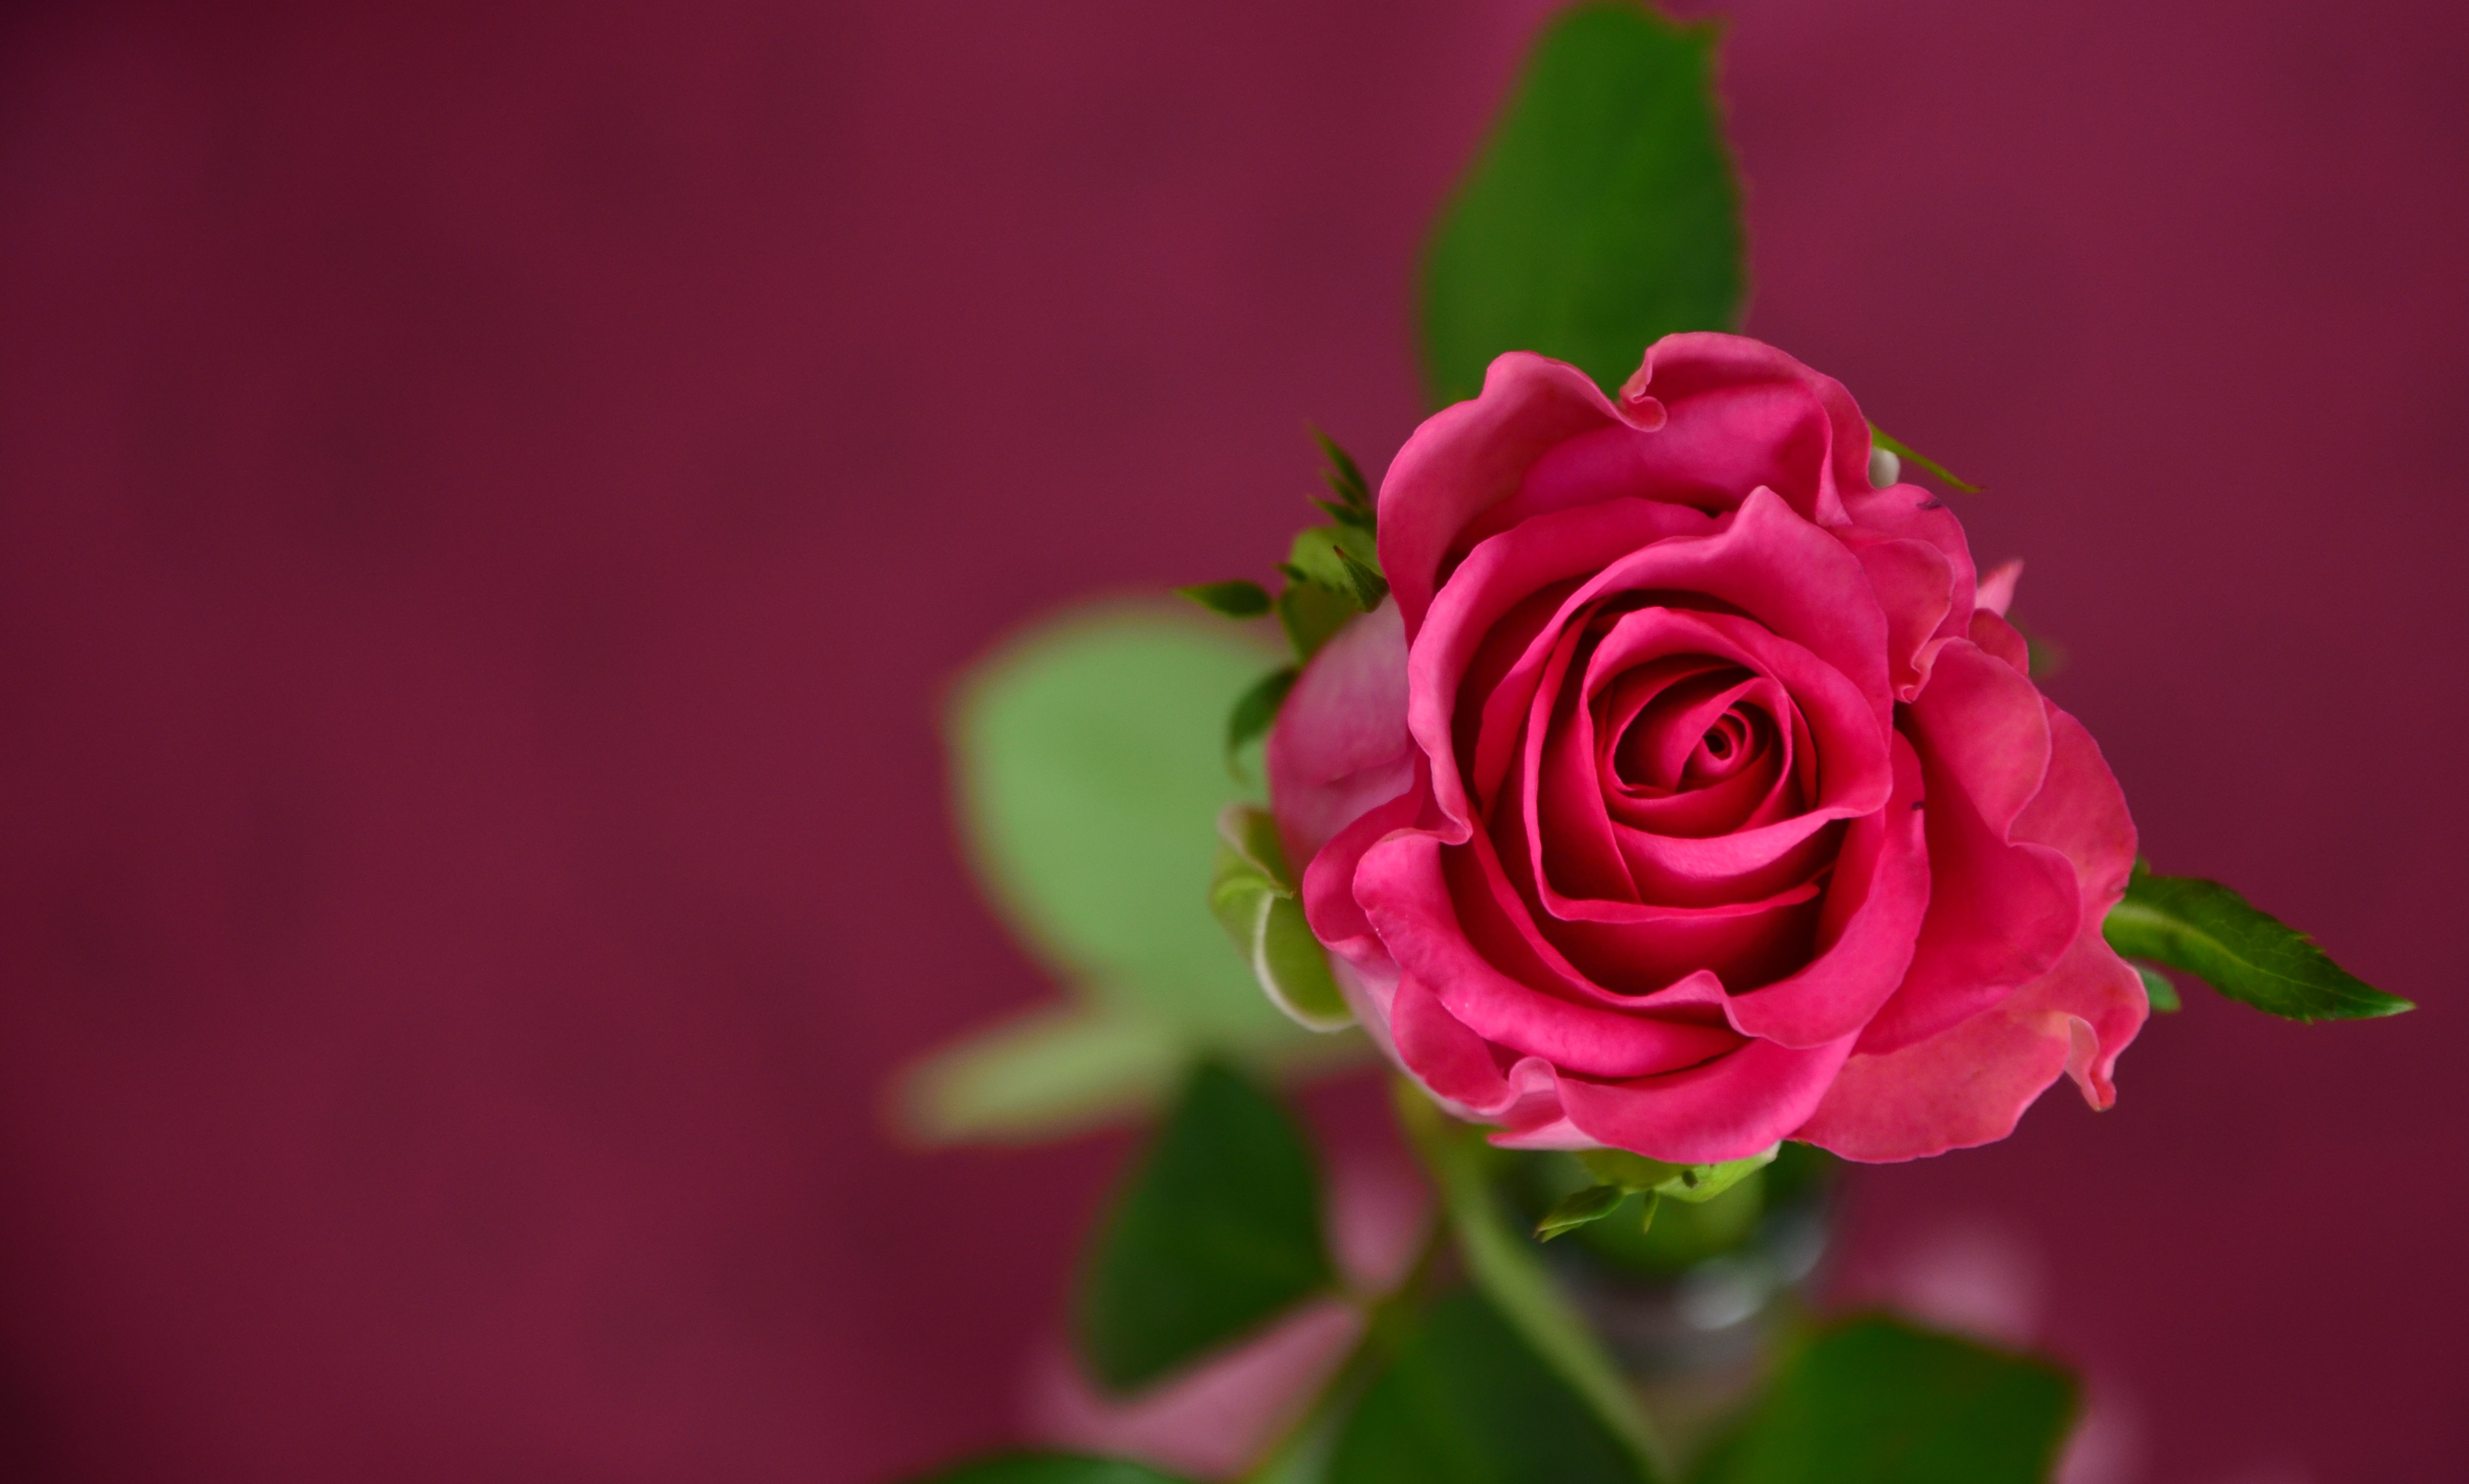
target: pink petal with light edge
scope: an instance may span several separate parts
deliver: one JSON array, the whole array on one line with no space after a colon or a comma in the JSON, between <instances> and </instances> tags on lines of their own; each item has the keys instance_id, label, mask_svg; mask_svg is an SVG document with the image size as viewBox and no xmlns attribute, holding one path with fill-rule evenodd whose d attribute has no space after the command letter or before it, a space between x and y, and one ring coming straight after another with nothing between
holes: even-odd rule
<instances>
[{"instance_id":1,"label":"pink petal with light edge","mask_svg":"<svg viewBox=\"0 0 2469 1484\"><path fill-rule=\"evenodd\" d=\"M1411 738L1407 730L1406 648L1401 618L1391 601L1347 624L1312 659L1286 698L1266 744L1265 763L1273 804L1290 861L1299 866L1362 812L1403 792L1412 778Z\"/></svg>"},{"instance_id":2,"label":"pink petal with light edge","mask_svg":"<svg viewBox=\"0 0 2469 1484\"><path fill-rule=\"evenodd\" d=\"M2058 850L2014 837L2014 823L2047 777L2051 748L2049 723L2041 698L2028 680L1969 641L1957 640L1941 651L1932 679L1908 711L1909 728L1924 769L1931 897L1905 982L1863 1033L1861 1050L1881 1053L1927 1039L1986 1008L2054 965L2075 936L2084 913L2072 865Z\"/></svg>"},{"instance_id":3,"label":"pink petal with light edge","mask_svg":"<svg viewBox=\"0 0 2469 1484\"><path fill-rule=\"evenodd\" d=\"M2114 1100L2111 1075L2117 1055L2132 1041L2147 1013L2141 988L2134 970L2108 947L2095 929L2079 938L2055 969L2000 1003L1928 1039L1885 1054L1858 1053L1849 1060L1813 1115L1794 1135L1849 1158L1869 1162L1900 1161L1994 1142L2011 1134L2024 1108L2073 1066L2092 1107L2105 1107Z\"/></svg>"},{"instance_id":4,"label":"pink petal with light edge","mask_svg":"<svg viewBox=\"0 0 2469 1484\"><path fill-rule=\"evenodd\" d=\"M1409 638L1418 635L1440 582L1442 561L1461 530L1484 510L1514 491L1534 461L1553 446L1596 428L1624 423L1641 428L1660 425L1662 409L1650 400L1616 407L1582 370L1531 353L1512 352L1494 358L1478 398L1444 409L1420 424L1394 458L1377 496L1379 559L1399 604Z\"/></svg>"},{"instance_id":5,"label":"pink petal with light edge","mask_svg":"<svg viewBox=\"0 0 2469 1484\"><path fill-rule=\"evenodd\" d=\"M1978 579L1976 605L2003 618L2011 606L2024 565L2022 559L2010 559Z\"/></svg>"},{"instance_id":6,"label":"pink petal with light edge","mask_svg":"<svg viewBox=\"0 0 2469 1484\"><path fill-rule=\"evenodd\" d=\"M1560 1079L1559 1103L1573 1126L1605 1145L1674 1163L1713 1162L1749 1156L1790 1135L1810 1118L1851 1051L1850 1037L1819 1047L1796 1051L1766 1040L1750 1040L1739 1050L1698 1067L1663 1076L1612 1083L1572 1076Z\"/></svg>"}]
</instances>

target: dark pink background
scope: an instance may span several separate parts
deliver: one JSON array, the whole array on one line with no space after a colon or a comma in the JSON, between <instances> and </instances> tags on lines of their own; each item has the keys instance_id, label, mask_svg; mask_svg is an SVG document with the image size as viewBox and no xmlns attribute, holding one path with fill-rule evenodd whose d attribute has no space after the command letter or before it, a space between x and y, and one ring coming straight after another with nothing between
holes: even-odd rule
<instances>
[{"instance_id":1,"label":"dark pink background","mask_svg":"<svg viewBox=\"0 0 2469 1484\"><path fill-rule=\"evenodd\" d=\"M1009 627L1077 595L1265 568L1309 491L1308 416L1378 463L1416 421L1403 286L1416 241L1544 6L1396 0L873 4L18 7L0 26L0 1473L34 1480L885 1480L1010 1430L1024 1354L1056 1312L1070 1249L1122 1144L915 1157L879 1132L880 1088L900 1060L1048 993L974 903L944 823L934 718L940 683ZM2020 611L2072 653L2050 686L2102 739L2163 868L2224 875L2426 1010L2403 1022L2298 1029L2197 994L2128 1057L2113 1114L2053 1094L2007 1145L1863 1177L1855 1240L1875 1252L1947 1219L2004 1221L2046 1254L2054 1339L2130 1400L2150 1480L2456 1480L2469 1472L2460 926L2464 921L2469 132L2458 5L1742 0L1726 68L1756 248L1753 330L1846 379L1878 421L1997 490L1961 506L1983 558L2030 557Z\"/></svg>"}]
</instances>

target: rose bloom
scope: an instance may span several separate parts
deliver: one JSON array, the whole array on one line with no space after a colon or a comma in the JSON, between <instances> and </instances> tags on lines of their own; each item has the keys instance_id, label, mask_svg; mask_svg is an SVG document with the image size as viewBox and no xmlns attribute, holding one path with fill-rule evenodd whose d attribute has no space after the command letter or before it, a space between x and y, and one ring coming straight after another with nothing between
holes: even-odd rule
<instances>
[{"instance_id":1,"label":"rose bloom","mask_svg":"<svg viewBox=\"0 0 2469 1484\"><path fill-rule=\"evenodd\" d=\"M2128 879L2136 838L2117 785L2088 732L2028 679L2025 644L2002 617L2016 571L1979 578L1955 515L1918 486L1872 486L1869 427L1843 386L1754 339L1691 332L1658 341L1615 401L1574 367L1522 352L1493 361L1480 396L1427 420L1396 455L1378 494L1378 552L1394 593L1317 654L1287 699L1266 749L1272 801L1310 922L1357 1016L1391 1058L1444 1106L1516 1148L1613 1147L1673 1162L1725 1161L1797 1137L1861 1160L1897 1160L1998 1139L2063 1072L2099 1107L2113 1101L2112 1066L2148 1010L2138 977L2099 933Z\"/></svg>"}]
</instances>

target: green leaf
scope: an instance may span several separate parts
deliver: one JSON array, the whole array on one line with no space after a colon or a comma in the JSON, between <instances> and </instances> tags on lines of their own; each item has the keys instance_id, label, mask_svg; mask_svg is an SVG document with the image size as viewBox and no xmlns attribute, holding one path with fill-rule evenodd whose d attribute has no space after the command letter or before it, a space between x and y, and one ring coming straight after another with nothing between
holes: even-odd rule
<instances>
[{"instance_id":1,"label":"green leaf","mask_svg":"<svg viewBox=\"0 0 2469 1484\"><path fill-rule=\"evenodd\" d=\"M1065 999L943 1049L904 1073L896 1102L906 1132L925 1140L1048 1138L1154 1107L1200 1055L1218 1055L1258 1070L1306 1071L1356 1062L1367 1050L1359 1039L1311 1036L1266 1002L1208 910L1216 812L1249 792L1223 768L1221 729L1230 705L1276 656L1247 634L1177 605L1109 604L1079 610L1030 629L981 661L957 684L946 718L958 826L969 858L999 915L1065 993Z\"/></svg>"},{"instance_id":2,"label":"green leaf","mask_svg":"<svg viewBox=\"0 0 2469 1484\"><path fill-rule=\"evenodd\" d=\"M1219 814L1218 830L1225 842L1211 887L1211 906L1272 1002L1307 1030L1334 1032L1353 1023L1353 1016L1332 977L1325 951L1306 923L1271 816L1263 810L1234 804Z\"/></svg>"},{"instance_id":3,"label":"green leaf","mask_svg":"<svg viewBox=\"0 0 2469 1484\"><path fill-rule=\"evenodd\" d=\"M1307 662L1330 637L1360 611L1351 592L1328 587L1307 579L1293 582L1278 598L1278 614L1299 662Z\"/></svg>"},{"instance_id":4,"label":"green leaf","mask_svg":"<svg viewBox=\"0 0 2469 1484\"><path fill-rule=\"evenodd\" d=\"M2274 1015L2300 1021L2361 1018L2392 1015L2414 1009L2413 1003L2369 987L2334 964L2308 937L2251 906L2232 889L2205 879L2157 876L2138 861L2125 896L2104 921L2104 935L2118 952L2195 973L2227 996Z\"/></svg>"},{"instance_id":5,"label":"green leaf","mask_svg":"<svg viewBox=\"0 0 2469 1484\"><path fill-rule=\"evenodd\" d=\"M1944 466L1887 434L1872 422L1870 426L1873 445L1894 455L1901 461L1919 465L1943 483L1963 493L1975 494L1986 492L1984 488L1962 480Z\"/></svg>"},{"instance_id":6,"label":"green leaf","mask_svg":"<svg viewBox=\"0 0 2469 1484\"><path fill-rule=\"evenodd\" d=\"M1370 1387L1337 1442L1327 1474L1328 1484L1640 1484L1644 1476L1621 1442L1480 1293L1462 1290L1438 1303L1406 1340L1387 1371Z\"/></svg>"},{"instance_id":7,"label":"green leaf","mask_svg":"<svg viewBox=\"0 0 2469 1484\"><path fill-rule=\"evenodd\" d=\"M1215 1347L1245 1336L1297 1302L1334 1286L1334 1272L1325 1248L1317 1176L1305 1139L1279 1105L1233 1070L1212 1062L1196 1069L1176 1108L1119 1193L1089 1257L1074 1315L1079 1352L1091 1374L1110 1387L1127 1390L1154 1381Z\"/></svg>"},{"instance_id":8,"label":"green leaf","mask_svg":"<svg viewBox=\"0 0 2469 1484\"><path fill-rule=\"evenodd\" d=\"M1493 1155L1477 1131L1447 1117L1418 1088L1401 1079L1392 1083L1396 1115L1436 1186L1470 1278L1529 1347L1582 1400L1599 1425L1620 1443L1636 1473L1650 1484L1668 1475L1654 1433L1625 1376L1540 1263L1537 1248L1504 1217L1486 1166Z\"/></svg>"},{"instance_id":9,"label":"green leaf","mask_svg":"<svg viewBox=\"0 0 2469 1484\"><path fill-rule=\"evenodd\" d=\"M1323 477L1341 502L1353 509L1368 513L1374 508L1373 495L1359 466L1345 449L1317 426L1307 423L1306 428L1321 449L1325 462Z\"/></svg>"},{"instance_id":10,"label":"green leaf","mask_svg":"<svg viewBox=\"0 0 2469 1484\"><path fill-rule=\"evenodd\" d=\"M2133 964L2143 985L2150 1009L2155 1013L2175 1014L2182 1008L2181 1000L2173 983L2157 970L2149 965L2137 962Z\"/></svg>"},{"instance_id":11,"label":"green leaf","mask_svg":"<svg viewBox=\"0 0 2469 1484\"><path fill-rule=\"evenodd\" d=\"M1696 1473L1696 1484L2040 1484L2048 1477L2075 1415L2077 1387L2071 1377L2051 1363L1913 1328L1884 1316L1864 1316L1833 1326L1788 1362L1762 1404Z\"/></svg>"},{"instance_id":12,"label":"green leaf","mask_svg":"<svg viewBox=\"0 0 2469 1484\"><path fill-rule=\"evenodd\" d=\"M1547 25L1480 157L1444 210L1423 257L1419 288L1419 347L1427 391L1437 405L1473 397L1491 359L1512 349L1534 351L1574 363L1611 389L1638 369L1645 348L1667 332L1735 328L1744 291L1740 194L1713 91L1714 26L1679 26L1628 0L1575 6Z\"/></svg>"},{"instance_id":13,"label":"green leaf","mask_svg":"<svg viewBox=\"0 0 2469 1484\"><path fill-rule=\"evenodd\" d=\"M1128 1460L1046 1452L1011 1452L964 1462L919 1480L915 1484L1182 1484L1177 1478Z\"/></svg>"},{"instance_id":14,"label":"green leaf","mask_svg":"<svg viewBox=\"0 0 2469 1484\"><path fill-rule=\"evenodd\" d=\"M1265 734L1271 728L1285 698L1300 675L1297 667L1285 666L1263 676L1238 697L1229 711L1224 748L1229 768L1233 770L1237 753L1244 745Z\"/></svg>"},{"instance_id":15,"label":"green leaf","mask_svg":"<svg viewBox=\"0 0 2469 1484\"><path fill-rule=\"evenodd\" d=\"M1268 614L1274 600L1260 584L1247 581L1233 580L1186 586L1175 589L1177 595L1188 599L1213 612L1233 619L1249 619Z\"/></svg>"},{"instance_id":16,"label":"green leaf","mask_svg":"<svg viewBox=\"0 0 2469 1484\"><path fill-rule=\"evenodd\" d=\"M1621 1204L1631 1193L1621 1186L1604 1184L1584 1187L1562 1198L1535 1223L1534 1234L1538 1240L1547 1241L1600 1220Z\"/></svg>"}]
</instances>

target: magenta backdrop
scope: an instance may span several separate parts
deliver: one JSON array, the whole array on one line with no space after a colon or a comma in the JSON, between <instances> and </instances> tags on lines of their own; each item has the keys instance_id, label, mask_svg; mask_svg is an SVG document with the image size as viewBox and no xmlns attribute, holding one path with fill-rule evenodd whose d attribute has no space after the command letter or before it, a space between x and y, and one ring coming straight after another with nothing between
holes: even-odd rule
<instances>
[{"instance_id":1,"label":"magenta backdrop","mask_svg":"<svg viewBox=\"0 0 2469 1484\"><path fill-rule=\"evenodd\" d=\"M1410 0L872 4L15 9L0 30L0 1468L31 1480L806 1479L868 1484L1007 1434L1024 1354L1056 1311L1071 1246L1122 1144L915 1157L878 1131L881 1084L900 1060L1047 992L974 903L943 818L934 715L943 680L1009 627L1077 595L1263 568L1305 507L1308 416L1379 462L1415 422L1403 285L1418 236L1544 7ZM1997 489L1961 506L1983 558L2030 557L2020 611L2072 653L2050 687L2102 739L2164 868L2227 876L2425 1011L2405 1022L2297 1029L2199 996L2128 1056L2111 1115L2053 1095L2006 1146L1865 1176L1855 1228L1872 1249L1950 1214L1991 1213L2049 1254L2053 1339L2134 1399L2150 1480L2455 1480L2469 1473L2458 940L2464 910L2469 166L2458 5L1743 0L1726 67L1756 244L1753 330L1846 379L1880 422Z\"/></svg>"}]
</instances>

